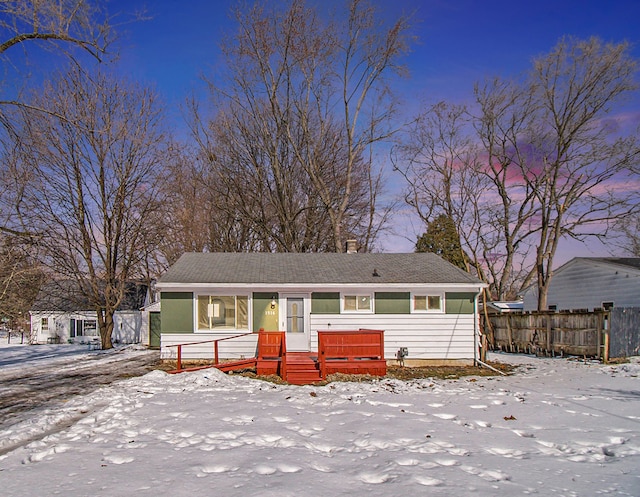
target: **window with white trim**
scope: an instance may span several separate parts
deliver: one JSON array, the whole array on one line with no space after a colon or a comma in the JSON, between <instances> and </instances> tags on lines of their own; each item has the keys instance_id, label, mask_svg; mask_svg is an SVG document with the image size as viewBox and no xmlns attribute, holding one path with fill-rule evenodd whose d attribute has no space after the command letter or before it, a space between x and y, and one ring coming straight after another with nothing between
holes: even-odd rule
<instances>
[{"instance_id":1,"label":"window with white trim","mask_svg":"<svg viewBox=\"0 0 640 497\"><path fill-rule=\"evenodd\" d=\"M69 334L71 338L79 337L84 336L97 336L97 320L93 319L76 319L72 318L70 321L70 330Z\"/></svg>"},{"instance_id":2,"label":"window with white trim","mask_svg":"<svg viewBox=\"0 0 640 497\"><path fill-rule=\"evenodd\" d=\"M443 312L443 303L444 299L442 294L414 294L412 298L412 311L417 313L424 312Z\"/></svg>"},{"instance_id":3,"label":"window with white trim","mask_svg":"<svg viewBox=\"0 0 640 497\"><path fill-rule=\"evenodd\" d=\"M41 319L41 331L45 332L49 330L49 319L48 317L44 317L42 318Z\"/></svg>"},{"instance_id":4,"label":"window with white trim","mask_svg":"<svg viewBox=\"0 0 640 497\"><path fill-rule=\"evenodd\" d=\"M370 294L344 294L343 297L343 310L346 312L372 312L372 298Z\"/></svg>"},{"instance_id":5,"label":"window with white trim","mask_svg":"<svg viewBox=\"0 0 640 497\"><path fill-rule=\"evenodd\" d=\"M197 298L197 330L218 330L231 329L248 330L248 295L199 295Z\"/></svg>"}]
</instances>

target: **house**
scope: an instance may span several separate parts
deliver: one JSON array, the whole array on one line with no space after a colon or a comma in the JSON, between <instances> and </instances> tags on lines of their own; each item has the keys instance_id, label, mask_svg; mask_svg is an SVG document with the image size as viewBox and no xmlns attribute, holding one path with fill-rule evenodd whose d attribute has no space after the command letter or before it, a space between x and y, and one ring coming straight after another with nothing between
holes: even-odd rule
<instances>
[{"instance_id":1,"label":"house","mask_svg":"<svg viewBox=\"0 0 640 497\"><path fill-rule=\"evenodd\" d=\"M89 343L97 340L99 336L96 312L79 290L78 284L70 279L45 283L40 290L30 311L31 329L31 341L38 344L55 343ZM127 287L125 298L114 315L114 327L112 342L125 344L139 343L144 339L143 314L141 310L148 302L148 288L146 284L131 282Z\"/></svg>"},{"instance_id":2,"label":"house","mask_svg":"<svg viewBox=\"0 0 640 497\"><path fill-rule=\"evenodd\" d=\"M212 358L212 340L235 337L219 343L220 357L231 359L255 356L258 331L286 331L286 351L318 351L318 331L373 329L384 330L384 357L393 360L400 348L407 348L406 362L427 360L473 362L477 353L477 296L485 284L432 253L391 254L379 253L186 253L174 264L157 283L161 298L161 353L164 358L176 357L176 345L190 343L181 351L183 359Z\"/></svg>"},{"instance_id":3,"label":"house","mask_svg":"<svg viewBox=\"0 0 640 497\"><path fill-rule=\"evenodd\" d=\"M610 257L606 258L592 257L575 257L556 270L550 283L547 301L549 310L582 310L609 309L613 307L640 307L640 258L624 258ZM524 311L530 311L537 310L537 287L533 285L525 290L523 296Z\"/></svg>"}]
</instances>

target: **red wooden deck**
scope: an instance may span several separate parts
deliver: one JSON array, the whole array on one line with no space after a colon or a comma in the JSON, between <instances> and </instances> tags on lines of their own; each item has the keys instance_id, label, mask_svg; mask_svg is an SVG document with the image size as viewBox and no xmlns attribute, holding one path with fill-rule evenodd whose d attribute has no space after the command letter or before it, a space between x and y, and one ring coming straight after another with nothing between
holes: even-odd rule
<instances>
[{"instance_id":1,"label":"red wooden deck","mask_svg":"<svg viewBox=\"0 0 640 497\"><path fill-rule=\"evenodd\" d=\"M255 367L257 375L278 375L290 384L302 385L315 383L325 380L331 373L364 374L382 376L386 375L386 362L384 358L384 349L383 330L318 331L318 352L286 352L286 332L261 331L258 337L258 352L256 357L242 360L219 363L216 356L212 365L189 368L183 368L180 361L182 344L178 346L178 367L169 373L176 373L214 367L225 372ZM217 342L214 349L217 351Z\"/></svg>"}]
</instances>

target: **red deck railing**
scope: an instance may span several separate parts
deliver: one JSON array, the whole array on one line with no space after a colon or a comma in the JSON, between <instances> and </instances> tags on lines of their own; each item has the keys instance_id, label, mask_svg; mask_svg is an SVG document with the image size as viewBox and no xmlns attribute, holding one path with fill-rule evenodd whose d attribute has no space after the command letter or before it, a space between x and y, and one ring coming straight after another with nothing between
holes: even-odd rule
<instances>
[{"instance_id":1,"label":"red deck railing","mask_svg":"<svg viewBox=\"0 0 640 497\"><path fill-rule=\"evenodd\" d=\"M286 357L287 353L286 346L286 333L282 331L268 331L260 330L258 340L257 371L258 374L277 374L286 379L287 371L287 366Z\"/></svg>"},{"instance_id":2,"label":"red deck railing","mask_svg":"<svg viewBox=\"0 0 640 497\"><path fill-rule=\"evenodd\" d=\"M219 361L219 342L247 336L249 334L241 334L210 340L171 345L166 346L177 348L177 366L173 373L188 371L210 367L216 367L225 372L255 366L258 374L277 374L284 379L295 384L304 384L326 378L328 374L335 373L369 374L382 376L386 375L386 362L384 356L384 331L378 330L318 331L318 347L317 360L309 353L309 360L301 362L299 357L291 363L291 369L287 364L286 333L282 331L265 331L261 329L258 333L257 352L256 357L221 363ZM207 344L214 343L214 361L212 365L190 368L182 368L182 348L185 346ZM317 379L310 379L312 370L316 370Z\"/></svg>"},{"instance_id":3,"label":"red deck railing","mask_svg":"<svg viewBox=\"0 0 640 497\"><path fill-rule=\"evenodd\" d=\"M349 331L318 331L318 356L321 375L324 380L329 373L336 372L343 372L366 373L385 376L386 372L386 362L384 356L384 330L369 330L361 329Z\"/></svg>"},{"instance_id":4,"label":"red deck railing","mask_svg":"<svg viewBox=\"0 0 640 497\"><path fill-rule=\"evenodd\" d=\"M281 377L286 374L286 347L285 332L275 331L265 331L261 329L258 333L258 340L257 353L256 357L237 361L238 365L247 365L258 361L269 362L280 362ZM219 360L219 342L247 336L251 334L244 333L221 338L196 342L191 342L169 345L165 347L177 349L176 359L177 363L175 372L186 370L182 366L182 349L186 346L200 345L209 343L213 343L213 362L212 366L217 366L221 364ZM226 365L228 363L221 363Z\"/></svg>"},{"instance_id":5,"label":"red deck railing","mask_svg":"<svg viewBox=\"0 0 640 497\"><path fill-rule=\"evenodd\" d=\"M195 342L191 342L165 346L168 348L177 348L177 363L176 370L182 370L182 346L200 345L210 343L214 343L213 360L214 360L213 365L219 365L219 347L218 342L228 340L241 337L246 337L248 334L239 334L236 335L210 340Z\"/></svg>"}]
</instances>

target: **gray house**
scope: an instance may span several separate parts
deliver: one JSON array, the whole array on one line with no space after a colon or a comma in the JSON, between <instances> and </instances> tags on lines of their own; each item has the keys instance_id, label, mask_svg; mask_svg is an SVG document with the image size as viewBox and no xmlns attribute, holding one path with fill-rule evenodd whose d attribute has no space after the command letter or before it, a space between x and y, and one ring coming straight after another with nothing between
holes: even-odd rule
<instances>
[{"instance_id":1,"label":"gray house","mask_svg":"<svg viewBox=\"0 0 640 497\"><path fill-rule=\"evenodd\" d=\"M556 270L550 285L547 302L549 310L606 309L613 307L640 307L640 258L590 258L578 257L572 259ZM524 311L537 310L537 289L534 284L526 289L523 296Z\"/></svg>"},{"instance_id":2,"label":"gray house","mask_svg":"<svg viewBox=\"0 0 640 497\"><path fill-rule=\"evenodd\" d=\"M393 359L400 347L408 349L407 360L472 361L477 355L477 295L483 287L482 282L433 254L288 253L186 253L156 283L161 295L161 351L164 358L174 357L177 344L192 343L182 350L182 358L212 358L212 340L230 337L235 338L220 342L220 358L254 357L258 330L286 331L287 351L317 351L318 331L372 329L384 330L385 358Z\"/></svg>"}]
</instances>

